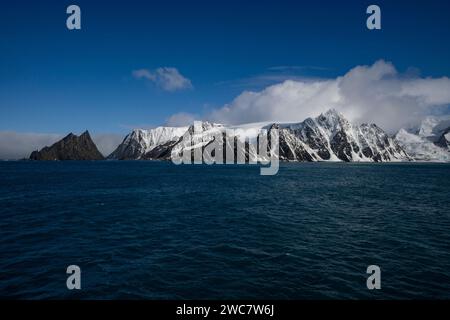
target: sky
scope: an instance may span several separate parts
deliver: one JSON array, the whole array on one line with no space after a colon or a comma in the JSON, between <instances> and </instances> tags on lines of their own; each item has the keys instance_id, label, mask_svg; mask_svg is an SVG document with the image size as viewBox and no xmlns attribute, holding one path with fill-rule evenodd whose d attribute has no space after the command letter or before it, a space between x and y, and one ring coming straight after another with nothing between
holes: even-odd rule
<instances>
[{"instance_id":1,"label":"sky","mask_svg":"<svg viewBox=\"0 0 450 320\"><path fill-rule=\"evenodd\" d=\"M160 1L41 0L35 1L2 3L0 9L0 158L17 157L71 132L80 133L88 129L107 153L133 128L149 128L161 125L184 125L196 119L233 123L264 121L300 121L332 107L341 111L353 121L373 121L392 132L428 114L448 113L450 85L450 18L450 2L437 0L417 1L306 1L268 0ZM382 30L368 30L366 26L366 7L376 3L381 9ZM81 7L81 30L68 30L66 26L66 9L71 3Z\"/></svg>"}]
</instances>

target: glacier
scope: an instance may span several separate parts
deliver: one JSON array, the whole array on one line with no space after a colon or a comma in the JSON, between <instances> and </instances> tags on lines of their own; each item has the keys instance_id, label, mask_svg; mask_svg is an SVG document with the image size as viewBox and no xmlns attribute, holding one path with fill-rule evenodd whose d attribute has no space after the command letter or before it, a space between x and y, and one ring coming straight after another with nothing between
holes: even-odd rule
<instances>
[{"instance_id":1,"label":"glacier","mask_svg":"<svg viewBox=\"0 0 450 320\"><path fill-rule=\"evenodd\" d=\"M439 162L450 162L450 117L442 117L428 116L418 126L407 129L401 128L395 136L395 138L405 151L416 161Z\"/></svg>"}]
</instances>

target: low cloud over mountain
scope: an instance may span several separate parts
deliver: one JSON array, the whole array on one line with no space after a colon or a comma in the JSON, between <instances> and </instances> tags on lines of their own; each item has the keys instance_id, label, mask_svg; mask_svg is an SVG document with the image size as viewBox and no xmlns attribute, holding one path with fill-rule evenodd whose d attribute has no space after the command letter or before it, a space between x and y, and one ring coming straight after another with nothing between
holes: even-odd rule
<instances>
[{"instance_id":1,"label":"low cloud over mountain","mask_svg":"<svg viewBox=\"0 0 450 320\"><path fill-rule=\"evenodd\" d=\"M284 122L289 121L300 121L308 117L333 108L347 115L350 120L356 122L374 122L392 134L402 127L406 127L419 123L426 115L446 111L450 102L450 81L449 77L433 78L423 78L416 75L404 74L398 72L392 63L381 60L370 66L358 66L352 69L344 75L334 79L302 81L298 80L289 80L268 87L259 92L244 91L230 103L205 115L206 119L222 123L237 124L264 121Z\"/></svg>"},{"instance_id":2,"label":"low cloud over mountain","mask_svg":"<svg viewBox=\"0 0 450 320\"><path fill-rule=\"evenodd\" d=\"M23 133L8 131L0 132L0 159L19 159L28 158L32 151L39 150L46 146L49 146L61 139L66 135L64 134L29 133ZM123 139L123 135L113 134L97 134L92 137L102 155L108 155L120 144Z\"/></svg>"}]
</instances>

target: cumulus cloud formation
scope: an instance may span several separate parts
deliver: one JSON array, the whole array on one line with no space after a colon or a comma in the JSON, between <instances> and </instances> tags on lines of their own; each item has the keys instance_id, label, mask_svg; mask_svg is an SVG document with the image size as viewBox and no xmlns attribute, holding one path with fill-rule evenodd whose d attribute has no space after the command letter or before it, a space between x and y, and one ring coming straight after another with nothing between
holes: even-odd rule
<instances>
[{"instance_id":1,"label":"cumulus cloud formation","mask_svg":"<svg viewBox=\"0 0 450 320\"><path fill-rule=\"evenodd\" d=\"M191 81L187 78L182 75L176 68L168 67L162 67L152 71L145 69L141 69L133 71L133 76L137 79L145 79L153 83L157 86L166 91L172 92L175 91L193 88Z\"/></svg>"},{"instance_id":2,"label":"cumulus cloud formation","mask_svg":"<svg viewBox=\"0 0 450 320\"><path fill-rule=\"evenodd\" d=\"M357 66L342 76L334 79L307 81L289 80L268 87L261 91L244 91L229 104L213 111L205 117L213 121L231 124L266 121L288 122L301 121L308 117L317 115L333 107L342 113L350 120L358 123L365 122L373 122L390 132L394 132L400 128L414 125L427 115L445 108L450 104L450 81L449 77L435 78L423 78L399 73L392 63L381 60L370 66Z\"/></svg>"},{"instance_id":3,"label":"cumulus cloud formation","mask_svg":"<svg viewBox=\"0 0 450 320\"><path fill-rule=\"evenodd\" d=\"M64 137L66 135L60 134L32 133L21 133L9 131L0 131L0 159L14 160L28 158L33 151L40 150L45 146L49 146L53 144ZM106 156L110 154L123 140L123 136L116 134L98 134L91 136L101 153Z\"/></svg>"},{"instance_id":4,"label":"cumulus cloud formation","mask_svg":"<svg viewBox=\"0 0 450 320\"><path fill-rule=\"evenodd\" d=\"M196 116L192 114L183 112L182 112L175 114L168 118L166 122L167 127L168 126L175 127L188 126L190 125L196 120Z\"/></svg>"}]
</instances>

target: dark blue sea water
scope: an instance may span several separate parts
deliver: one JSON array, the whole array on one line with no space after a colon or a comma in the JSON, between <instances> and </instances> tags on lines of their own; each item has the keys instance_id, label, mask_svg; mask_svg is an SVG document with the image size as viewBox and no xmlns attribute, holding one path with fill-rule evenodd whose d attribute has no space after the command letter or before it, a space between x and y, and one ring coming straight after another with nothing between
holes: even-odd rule
<instances>
[{"instance_id":1,"label":"dark blue sea water","mask_svg":"<svg viewBox=\"0 0 450 320\"><path fill-rule=\"evenodd\" d=\"M121 298L172 299L270 298L279 299L351 299L450 298L450 164L340 164L312 163L282 164L277 176L260 176L258 166L178 166L163 162L137 162L0 162L0 298L62 298L103 299ZM66 267L72 264L80 265L82 272L81 291L69 291L66 287ZM380 265L382 289L369 291L366 286L366 267L372 264Z\"/></svg>"}]
</instances>

